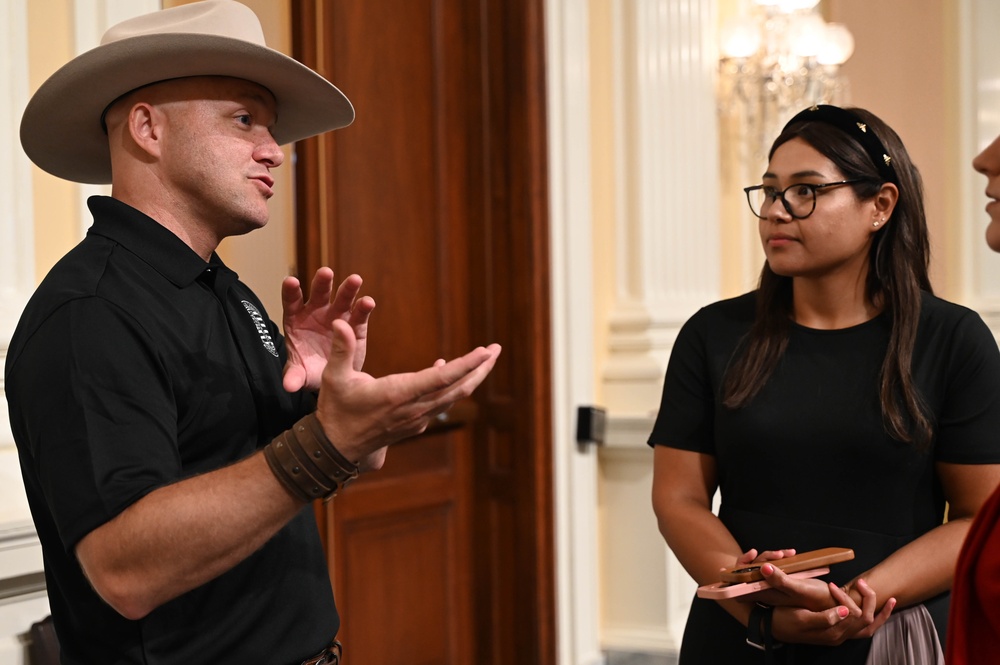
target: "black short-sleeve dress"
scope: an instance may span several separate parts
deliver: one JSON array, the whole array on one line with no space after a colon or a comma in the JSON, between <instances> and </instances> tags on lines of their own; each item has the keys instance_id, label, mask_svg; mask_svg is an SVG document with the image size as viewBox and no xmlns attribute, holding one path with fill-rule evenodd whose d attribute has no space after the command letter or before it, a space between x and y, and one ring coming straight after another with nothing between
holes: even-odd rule
<instances>
[{"instance_id":1,"label":"black short-sleeve dress","mask_svg":"<svg viewBox=\"0 0 1000 665\"><path fill-rule=\"evenodd\" d=\"M719 516L743 550L789 548L802 551L831 546L854 548L856 559L833 567L828 579L842 584L875 565L899 548L943 522L946 504L934 462L971 464L1000 463L1000 353L992 333L974 311L924 293L912 368L914 380L931 416L936 436L927 451L891 438L884 429L879 399L880 369L889 341L890 319L886 312L861 325L839 330L815 330L792 324L787 350L767 384L747 407L733 411L720 405L722 378L755 317L755 292L704 307L681 328L668 365L660 410L649 443L714 455L721 498ZM746 629L713 601L694 598L684 637L680 663L763 663L763 653L745 644ZM853 640L838 648L790 646L778 650L779 660L797 663L864 663L870 644L869 640ZM943 641L947 620L948 594L926 601Z\"/></svg>"}]
</instances>

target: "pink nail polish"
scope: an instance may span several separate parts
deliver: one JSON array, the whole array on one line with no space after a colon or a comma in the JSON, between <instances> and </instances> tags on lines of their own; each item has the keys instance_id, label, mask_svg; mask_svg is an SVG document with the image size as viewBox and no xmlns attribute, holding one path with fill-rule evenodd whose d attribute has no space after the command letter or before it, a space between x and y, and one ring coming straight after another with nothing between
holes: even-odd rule
<instances>
[{"instance_id":1,"label":"pink nail polish","mask_svg":"<svg viewBox=\"0 0 1000 665\"><path fill-rule=\"evenodd\" d=\"M848 608L847 608L843 606L838 606L837 611L838 615L842 618L846 618L848 616L849 612Z\"/></svg>"}]
</instances>

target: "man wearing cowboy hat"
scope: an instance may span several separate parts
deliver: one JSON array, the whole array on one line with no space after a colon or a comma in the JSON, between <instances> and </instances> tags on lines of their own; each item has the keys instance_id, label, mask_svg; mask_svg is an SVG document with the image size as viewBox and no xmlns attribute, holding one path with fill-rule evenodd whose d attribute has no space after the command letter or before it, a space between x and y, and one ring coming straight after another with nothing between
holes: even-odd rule
<instances>
[{"instance_id":1,"label":"man wearing cowboy hat","mask_svg":"<svg viewBox=\"0 0 1000 665\"><path fill-rule=\"evenodd\" d=\"M27 306L11 342L4 374L10 417L32 514L43 547L50 604L65 663L330 663L340 652L330 644L340 626L310 501L329 497L364 470L380 467L388 445L423 430L431 419L472 392L490 371L500 351L495 344L419 372L376 379L362 372L372 299L358 296L362 280L352 274L335 289L332 270L318 270L307 302L293 277L282 284L284 338L257 298L214 253L221 239L264 226L273 185L270 172L284 160L279 145L345 126L353 120L353 107L340 91L309 68L265 46L257 16L234 0L209 0L134 18L108 30L100 46L74 59L50 77L33 96L22 117L21 144L38 167L76 182L112 183L112 196L90 199L94 222L85 239L52 269Z\"/></svg>"}]
</instances>

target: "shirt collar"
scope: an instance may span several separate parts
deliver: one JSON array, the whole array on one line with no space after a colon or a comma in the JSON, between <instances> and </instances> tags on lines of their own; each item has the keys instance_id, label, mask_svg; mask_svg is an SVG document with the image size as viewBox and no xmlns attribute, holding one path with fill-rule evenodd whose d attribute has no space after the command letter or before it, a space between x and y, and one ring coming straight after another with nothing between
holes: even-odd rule
<instances>
[{"instance_id":1,"label":"shirt collar","mask_svg":"<svg viewBox=\"0 0 1000 665\"><path fill-rule=\"evenodd\" d=\"M93 196L88 199L88 206L94 217L94 223L87 233L103 236L121 245L146 262L179 288L189 286L210 267L231 272L215 252L207 263L192 249L172 232L147 215L123 202L108 196Z\"/></svg>"}]
</instances>

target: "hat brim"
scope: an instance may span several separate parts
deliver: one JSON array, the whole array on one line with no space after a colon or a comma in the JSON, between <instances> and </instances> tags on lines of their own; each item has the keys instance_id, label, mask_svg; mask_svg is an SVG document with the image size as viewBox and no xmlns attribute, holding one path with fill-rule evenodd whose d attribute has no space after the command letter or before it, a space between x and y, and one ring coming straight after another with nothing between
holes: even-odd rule
<instances>
[{"instance_id":1,"label":"hat brim","mask_svg":"<svg viewBox=\"0 0 1000 665\"><path fill-rule=\"evenodd\" d=\"M195 76L229 76L248 80L268 88L277 100L278 118L273 131L276 141L283 145L348 125L354 120L354 109L345 95L325 78L299 62L273 49L238 39L211 35L174 33L137 36L100 46L82 54L59 69L39 88L27 105L21 121L20 136L23 149L36 165L55 176L76 182L102 184L111 183L111 164L107 137L101 124L101 115L109 104L126 93L158 81Z\"/></svg>"}]
</instances>

